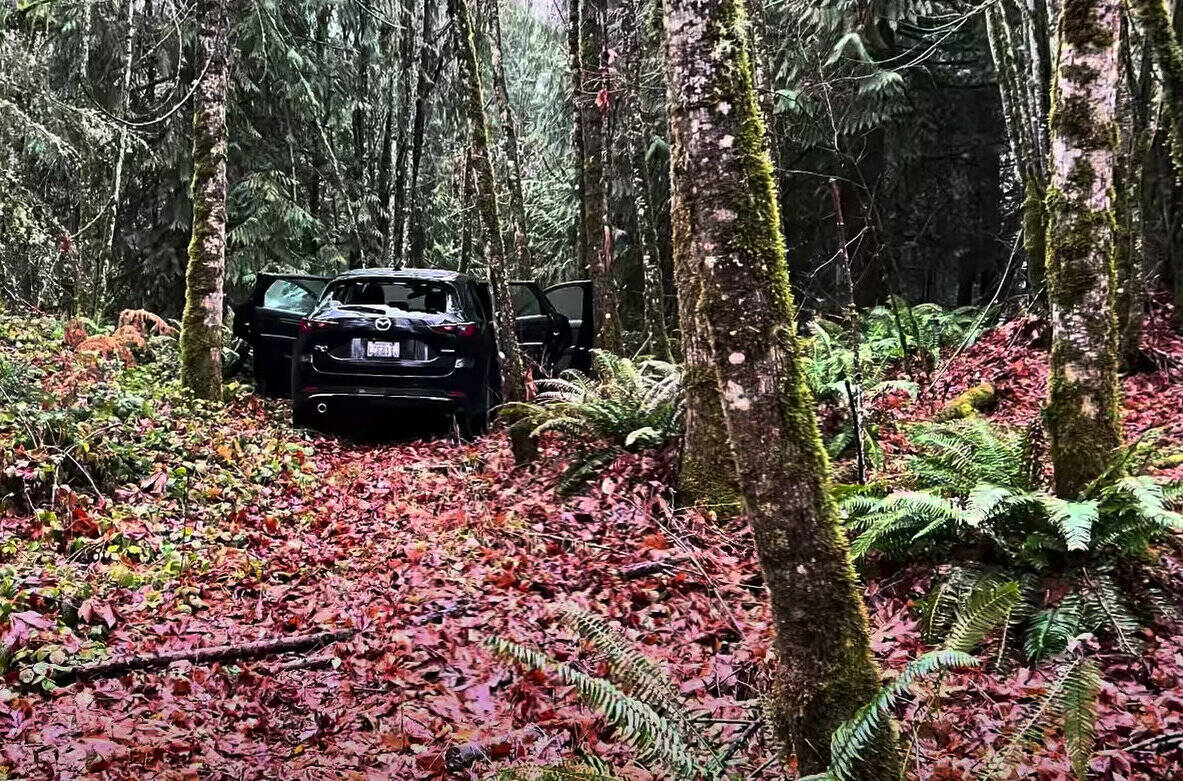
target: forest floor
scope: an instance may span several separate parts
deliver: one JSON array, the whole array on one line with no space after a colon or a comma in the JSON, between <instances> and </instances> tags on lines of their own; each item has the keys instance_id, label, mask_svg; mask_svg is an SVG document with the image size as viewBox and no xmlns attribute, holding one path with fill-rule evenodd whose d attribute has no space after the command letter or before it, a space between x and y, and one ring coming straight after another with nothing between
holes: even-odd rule
<instances>
[{"instance_id":1,"label":"forest floor","mask_svg":"<svg viewBox=\"0 0 1183 781\"><path fill-rule=\"evenodd\" d=\"M582 748L625 764L629 750L612 743L602 721L552 680L505 666L482 645L494 635L598 666L557 614L568 603L613 620L681 684L682 691L713 717L743 722L766 681L772 631L747 531L696 510L673 510L668 496L676 454L623 455L579 496L561 497L553 490L567 451L548 440L536 465L516 469L502 433L460 445L448 438L390 441L346 431L317 436L288 427L284 405L240 392L225 410L196 408L174 396L143 399L155 376L84 359L59 346L60 327L46 321L8 322L0 353L20 354L36 368L36 380L64 405L131 401L125 450L115 450L135 479L107 464L112 486L75 475L58 514L0 513L0 653L0 762L0 777L480 778L516 760L550 760ZM977 778L1022 725L1049 678L1010 661L947 676L898 711L917 778ZM1147 629L1145 655L1131 658L1103 645L1098 652L1105 673L1093 774L1100 779L1168 778L1183 775L1183 638L1167 626ZM1045 355L1029 322L994 330L953 362L919 402L893 402L883 412L899 425L928 416L944 397L983 379L995 382L1000 402L992 416L1020 425L1036 413L1046 383ZM140 654L255 641L340 628L356 628L354 637L301 655L145 672L54 687L47 682L67 658ZM891 672L926 650L912 606L930 584L933 573L914 567L868 572L865 592L879 661ZM1183 341L1155 327L1147 338L1160 369L1125 380L1128 432L1169 424L1173 446L1183 447ZM1070 775L1062 744L1054 740L1024 752L1009 776L1053 779ZM48 446L8 452L5 479L44 486ZM741 752L736 778L773 777L758 738ZM446 769L447 749L477 745L470 767ZM1166 568L1183 573L1183 558L1175 546L1163 553ZM665 561L637 578L635 564ZM738 723L718 726L728 735L745 731ZM634 765L623 777L652 778Z\"/></svg>"}]
</instances>

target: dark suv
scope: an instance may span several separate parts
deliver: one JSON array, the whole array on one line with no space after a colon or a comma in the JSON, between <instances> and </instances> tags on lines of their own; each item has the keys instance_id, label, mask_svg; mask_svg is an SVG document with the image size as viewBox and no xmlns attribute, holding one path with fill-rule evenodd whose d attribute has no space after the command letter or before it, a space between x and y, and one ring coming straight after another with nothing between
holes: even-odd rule
<instances>
[{"instance_id":1,"label":"dark suv","mask_svg":"<svg viewBox=\"0 0 1183 781\"><path fill-rule=\"evenodd\" d=\"M500 367L491 318L492 307L487 284L451 271L416 269L364 269L345 273L331 280L303 275L260 274L251 300L236 309L235 330L254 346L256 385L264 393L278 393L290 386L294 422L309 422L330 412L348 412L363 404L393 407L433 408L452 414L469 427L480 428L500 393ZM593 333L588 282L563 283L544 290L531 281L511 283L519 343L537 373L550 374L568 366L586 366Z\"/></svg>"}]
</instances>

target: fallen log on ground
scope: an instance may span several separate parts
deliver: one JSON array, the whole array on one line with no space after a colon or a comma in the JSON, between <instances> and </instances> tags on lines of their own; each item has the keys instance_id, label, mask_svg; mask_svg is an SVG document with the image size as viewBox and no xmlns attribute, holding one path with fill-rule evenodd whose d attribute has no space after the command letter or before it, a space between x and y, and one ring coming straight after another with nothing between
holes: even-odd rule
<instances>
[{"instance_id":1,"label":"fallen log on ground","mask_svg":"<svg viewBox=\"0 0 1183 781\"><path fill-rule=\"evenodd\" d=\"M59 686L80 679L84 680L117 677L127 673L148 671L166 668L176 662L187 661L195 665L252 660L280 654L302 652L322 647L328 644L349 639L357 632L353 629L342 629L311 634L269 639L234 645L216 646L135 656L101 661L60 668L50 676Z\"/></svg>"}]
</instances>

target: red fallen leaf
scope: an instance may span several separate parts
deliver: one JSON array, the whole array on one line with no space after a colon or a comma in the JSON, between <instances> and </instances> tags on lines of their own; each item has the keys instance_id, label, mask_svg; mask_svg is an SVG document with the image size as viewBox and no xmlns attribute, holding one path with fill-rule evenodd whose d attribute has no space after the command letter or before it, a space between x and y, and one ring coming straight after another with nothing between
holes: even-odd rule
<instances>
[{"instance_id":1,"label":"red fallen leaf","mask_svg":"<svg viewBox=\"0 0 1183 781\"><path fill-rule=\"evenodd\" d=\"M385 747L398 752L404 751L411 746L411 739L404 733L400 732L394 733L388 732L382 734L380 741Z\"/></svg>"},{"instance_id":2,"label":"red fallen leaf","mask_svg":"<svg viewBox=\"0 0 1183 781\"><path fill-rule=\"evenodd\" d=\"M658 533L646 535L641 538L641 547L656 550L665 550L670 548L670 544L663 534Z\"/></svg>"},{"instance_id":3,"label":"red fallen leaf","mask_svg":"<svg viewBox=\"0 0 1183 781\"><path fill-rule=\"evenodd\" d=\"M93 597L85 600L79 608L79 617L88 624L95 624L99 618L111 629L115 626L117 619L115 612L111 605L104 601L98 601Z\"/></svg>"},{"instance_id":4,"label":"red fallen leaf","mask_svg":"<svg viewBox=\"0 0 1183 781\"><path fill-rule=\"evenodd\" d=\"M445 760L443 752L434 751L432 752L426 752L418 755L415 760L417 766L421 770L435 774L442 774L445 770Z\"/></svg>"},{"instance_id":5,"label":"red fallen leaf","mask_svg":"<svg viewBox=\"0 0 1183 781\"><path fill-rule=\"evenodd\" d=\"M69 529L73 535L83 537L94 537L99 535L99 528L97 524L87 511L80 507L74 507L71 512L71 521Z\"/></svg>"}]
</instances>

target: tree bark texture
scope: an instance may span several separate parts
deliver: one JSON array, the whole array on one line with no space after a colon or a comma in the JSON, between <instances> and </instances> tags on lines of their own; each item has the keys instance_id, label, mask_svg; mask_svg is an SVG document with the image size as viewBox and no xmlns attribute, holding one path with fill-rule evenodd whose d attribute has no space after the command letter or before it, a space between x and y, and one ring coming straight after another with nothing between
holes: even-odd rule
<instances>
[{"instance_id":1,"label":"tree bark texture","mask_svg":"<svg viewBox=\"0 0 1183 781\"><path fill-rule=\"evenodd\" d=\"M827 489L828 464L805 383L794 327L794 310L772 176L745 43L743 0L666 0L665 17L670 113L675 257L680 266L699 271L702 287L681 289L683 297L697 294L696 307L708 326L706 346L723 400L722 410L772 609L779 661L773 694L776 732L797 755L802 772L820 772L828 765L831 732L877 692L879 678L871 654L866 617L843 531ZM900 769L893 731L885 731L859 771L859 779L897 779Z\"/></svg>"},{"instance_id":2,"label":"tree bark texture","mask_svg":"<svg viewBox=\"0 0 1183 781\"><path fill-rule=\"evenodd\" d=\"M432 40L436 7L435 0L423 0L423 32L419 55L414 117L412 129L410 174L407 189L408 207L404 209L405 214L403 234L407 249L403 256L412 267L422 266L425 241L421 224L422 206L419 191L419 176L427 117L431 106L429 98L437 80L439 69L444 61L443 52L435 52L435 64L432 63L433 49Z\"/></svg>"},{"instance_id":3,"label":"tree bark texture","mask_svg":"<svg viewBox=\"0 0 1183 781\"><path fill-rule=\"evenodd\" d=\"M403 231L405 223L404 215L407 208L407 194L406 183L408 163L407 124L411 103L412 66L414 62L414 0L403 0L400 19L401 33L399 52L399 92L396 125L398 129L398 144L394 167L393 203L390 207L392 220L391 235L385 248L384 266L402 267L404 259L403 252L404 238Z\"/></svg>"},{"instance_id":4,"label":"tree bark texture","mask_svg":"<svg viewBox=\"0 0 1183 781\"><path fill-rule=\"evenodd\" d=\"M575 249L574 256L576 268L585 270L588 266L587 241L583 230L584 218L583 211L585 164L585 155L583 147L583 137L581 103L583 84L580 45L580 30L581 0L568 0L568 15L567 36L569 65L572 94L571 112L572 118L572 148L574 163L572 171L572 189L576 207L574 226Z\"/></svg>"},{"instance_id":5,"label":"tree bark texture","mask_svg":"<svg viewBox=\"0 0 1183 781\"><path fill-rule=\"evenodd\" d=\"M92 317L97 318L102 314L107 285L107 274L116 262L116 233L119 220L129 130L128 126L121 124L119 129L110 208L110 217L106 224L104 242L94 268ZM130 97L137 24L135 18L136 0L126 0L126 33L123 56L123 70L120 86L118 110L120 117L126 117Z\"/></svg>"},{"instance_id":6,"label":"tree bark texture","mask_svg":"<svg viewBox=\"0 0 1183 781\"><path fill-rule=\"evenodd\" d=\"M1113 191L1119 129L1115 118L1119 67L1117 35L1120 11L1118 0L1073 0L1066 5L1061 17L1051 123L1051 175L1046 202L1049 226L1047 263L1053 337L1047 411L1056 492L1070 498L1102 472L1121 441L1119 417L1117 337L1114 310L1114 273L1115 221Z\"/></svg>"},{"instance_id":7,"label":"tree bark texture","mask_svg":"<svg viewBox=\"0 0 1183 781\"><path fill-rule=\"evenodd\" d=\"M504 68L499 7L500 0L489 0L489 22L491 30L490 45L494 96L502 129L501 145L506 165L507 188L509 204L509 224L515 260L514 273L521 279L529 279L534 271L529 245L522 181L522 174L517 129L510 101Z\"/></svg>"},{"instance_id":8,"label":"tree bark texture","mask_svg":"<svg viewBox=\"0 0 1183 781\"><path fill-rule=\"evenodd\" d=\"M476 206L485 241L497 344L501 357L502 397L507 403L526 400L524 369L515 331L514 307L508 284L496 194L496 187L489 149L483 94L480 82L473 32L465 0L449 0L448 6L452 19L457 47L458 84L462 94L471 143L470 165L475 187Z\"/></svg>"},{"instance_id":9,"label":"tree bark texture","mask_svg":"<svg viewBox=\"0 0 1183 781\"><path fill-rule=\"evenodd\" d=\"M605 161L608 155L606 132L608 125L606 118L612 100L607 76L605 30L606 5L604 0L581 0L579 38L581 89L578 98L582 139L583 170L582 183L582 231L589 276L592 282L596 327L595 343L599 348L618 353L623 351L618 296L613 270L612 244L606 202Z\"/></svg>"},{"instance_id":10,"label":"tree bark texture","mask_svg":"<svg viewBox=\"0 0 1183 781\"><path fill-rule=\"evenodd\" d=\"M1149 44L1153 50L1163 81L1164 105L1170 142L1171 156L1176 178L1183 178L1183 49L1175 32L1166 0L1135 0L1134 4Z\"/></svg>"},{"instance_id":11,"label":"tree bark texture","mask_svg":"<svg viewBox=\"0 0 1183 781\"><path fill-rule=\"evenodd\" d=\"M226 102L228 71L227 54L230 0L200 0L197 6L199 66L200 79L194 94L192 199L193 205L193 222L186 279L186 300L182 321L180 344L182 384L202 398L221 400L222 391L222 369L221 365L223 293L226 241L227 147Z\"/></svg>"}]
</instances>

